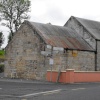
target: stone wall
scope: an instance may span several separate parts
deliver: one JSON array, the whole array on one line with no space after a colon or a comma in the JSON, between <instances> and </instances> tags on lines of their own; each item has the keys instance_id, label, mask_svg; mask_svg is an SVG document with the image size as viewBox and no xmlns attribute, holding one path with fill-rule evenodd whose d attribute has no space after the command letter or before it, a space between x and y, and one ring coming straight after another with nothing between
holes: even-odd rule
<instances>
[{"instance_id":1,"label":"stone wall","mask_svg":"<svg viewBox=\"0 0 100 100\"><path fill-rule=\"evenodd\" d=\"M60 71L65 71L67 69L74 69L76 71L94 71L95 69L95 53L94 52L82 51L72 50L68 50L64 53L60 53L56 54L55 53L54 60L53 70L59 71L60 68L62 70Z\"/></svg>"},{"instance_id":2,"label":"stone wall","mask_svg":"<svg viewBox=\"0 0 100 100\"><path fill-rule=\"evenodd\" d=\"M94 71L95 69L95 56L94 52L80 51L72 51L68 50L66 54L67 56L67 67L66 65L67 69L75 69L77 71Z\"/></svg>"},{"instance_id":3,"label":"stone wall","mask_svg":"<svg viewBox=\"0 0 100 100\"><path fill-rule=\"evenodd\" d=\"M12 40L8 45L6 48L6 53L5 70L5 76L7 77L11 77L11 74L13 70L17 70L16 71L18 78L27 78L36 79L40 79L44 77L45 77L45 76L44 72L45 73L47 69L45 66L45 60L44 55L43 57L40 53L40 51L44 49L44 46L45 44L37 34L38 33L34 33L34 32L29 26L25 25L22 26L24 27L21 27L17 33L16 32Z\"/></svg>"},{"instance_id":4,"label":"stone wall","mask_svg":"<svg viewBox=\"0 0 100 100\"><path fill-rule=\"evenodd\" d=\"M71 17L65 25L65 26L70 28L74 30L82 37L83 37L83 38L86 42L90 44L91 47L93 47L93 49L96 49L96 42L93 36L80 24L75 18Z\"/></svg>"},{"instance_id":5,"label":"stone wall","mask_svg":"<svg viewBox=\"0 0 100 100\"><path fill-rule=\"evenodd\" d=\"M97 71L100 71L100 41L97 41Z\"/></svg>"}]
</instances>

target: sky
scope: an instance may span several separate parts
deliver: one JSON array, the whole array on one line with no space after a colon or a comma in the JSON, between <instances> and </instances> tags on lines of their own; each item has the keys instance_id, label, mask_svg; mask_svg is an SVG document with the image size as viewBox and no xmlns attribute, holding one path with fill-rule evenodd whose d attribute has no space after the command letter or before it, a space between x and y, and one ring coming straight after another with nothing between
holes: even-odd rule
<instances>
[{"instance_id":1,"label":"sky","mask_svg":"<svg viewBox=\"0 0 100 100\"><path fill-rule=\"evenodd\" d=\"M29 14L30 16L29 22L30 21L42 23L51 23L53 25L58 25L63 26L71 16L72 16L88 19L93 20L100 21L100 0L30 0L31 2L31 6ZM8 31L9 31L6 27L2 26L0 26L0 31L2 31L3 32L5 37L5 41L3 45L2 44L2 48L6 46L7 44Z\"/></svg>"}]
</instances>

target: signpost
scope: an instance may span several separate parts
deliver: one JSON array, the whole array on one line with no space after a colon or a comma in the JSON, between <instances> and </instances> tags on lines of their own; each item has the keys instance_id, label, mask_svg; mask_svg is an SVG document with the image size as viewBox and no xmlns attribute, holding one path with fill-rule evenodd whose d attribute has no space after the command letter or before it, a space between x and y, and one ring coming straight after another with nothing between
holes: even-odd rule
<instances>
[{"instance_id":1,"label":"signpost","mask_svg":"<svg viewBox=\"0 0 100 100\"><path fill-rule=\"evenodd\" d=\"M50 45L46 45L46 48L50 50L51 51L41 51L41 54L45 56L50 57L49 62L50 67L51 71L50 77L50 81L52 81L52 69L54 62L53 58L53 54L56 54L60 51L62 51L63 53L64 49L65 48L59 47L54 47ZM60 72L61 68L59 68L59 72L57 80L58 81L60 76Z\"/></svg>"},{"instance_id":2,"label":"signpost","mask_svg":"<svg viewBox=\"0 0 100 100\"><path fill-rule=\"evenodd\" d=\"M45 56L51 55L51 52L49 51L41 51L41 54Z\"/></svg>"},{"instance_id":3,"label":"signpost","mask_svg":"<svg viewBox=\"0 0 100 100\"><path fill-rule=\"evenodd\" d=\"M49 60L49 64L52 65L54 64L54 61L51 57Z\"/></svg>"},{"instance_id":4,"label":"signpost","mask_svg":"<svg viewBox=\"0 0 100 100\"><path fill-rule=\"evenodd\" d=\"M53 47L53 50L60 51L64 51L64 48L60 47Z\"/></svg>"},{"instance_id":5,"label":"signpost","mask_svg":"<svg viewBox=\"0 0 100 100\"><path fill-rule=\"evenodd\" d=\"M46 45L47 48L50 49L53 47L50 45Z\"/></svg>"},{"instance_id":6,"label":"signpost","mask_svg":"<svg viewBox=\"0 0 100 100\"><path fill-rule=\"evenodd\" d=\"M51 82L52 80L52 69L54 62L55 61L51 58L50 57L49 62L51 69L50 80Z\"/></svg>"}]
</instances>

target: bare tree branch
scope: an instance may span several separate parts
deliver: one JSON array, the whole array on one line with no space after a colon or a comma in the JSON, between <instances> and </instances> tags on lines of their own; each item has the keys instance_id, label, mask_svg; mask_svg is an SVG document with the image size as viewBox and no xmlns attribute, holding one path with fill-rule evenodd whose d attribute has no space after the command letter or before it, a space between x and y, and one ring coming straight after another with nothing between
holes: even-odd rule
<instances>
[{"instance_id":1,"label":"bare tree branch","mask_svg":"<svg viewBox=\"0 0 100 100\"><path fill-rule=\"evenodd\" d=\"M7 21L6 26L7 27L9 28L11 34L12 34L13 36L14 32L16 32L23 21L24 19L28 19L30 17L26 14L29 12L30 6L30 1L28 0L0 0L0 20L6 20Z\"/></svg>"}]
</instances>

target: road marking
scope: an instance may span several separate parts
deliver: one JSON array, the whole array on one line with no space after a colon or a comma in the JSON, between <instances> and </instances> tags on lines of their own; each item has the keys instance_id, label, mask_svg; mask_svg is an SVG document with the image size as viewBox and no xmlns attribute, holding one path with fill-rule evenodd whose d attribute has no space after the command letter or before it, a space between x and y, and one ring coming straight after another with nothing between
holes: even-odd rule
<instances>
[{"instance_id":1,"label":"road marking","mask_svg":"<svg viewBox=\"0 0 100 100\"><path fill-rule=\"evenodd\" d=\"M75 89L71 89L74 90L83 90L87 88L77 88Z\"/></svg>"},{"instance_id":2,"label":"road marking","mask_svg":"<svg viewBox=\"0 0 100 100\"><path fill-rule=\"evenodd\" d=\"M49 92L42 94L44 95L48 95L58 93L61 91L56 91L54 92Z\"/></svg>"},{"instance_id":3,"label":"road marking","mask_svg":"<svg viewBox=\"0 0 100 100\"><path fill-rule=\"evenodd\" d=\"M30 94L23 95L21 96L17 96L20 97L25 97L34 96L42 94L52 93L59 92L62 90L60 89L56 90L54 90L50 91L41 92Z\"/></svg>"}]
</instances>

